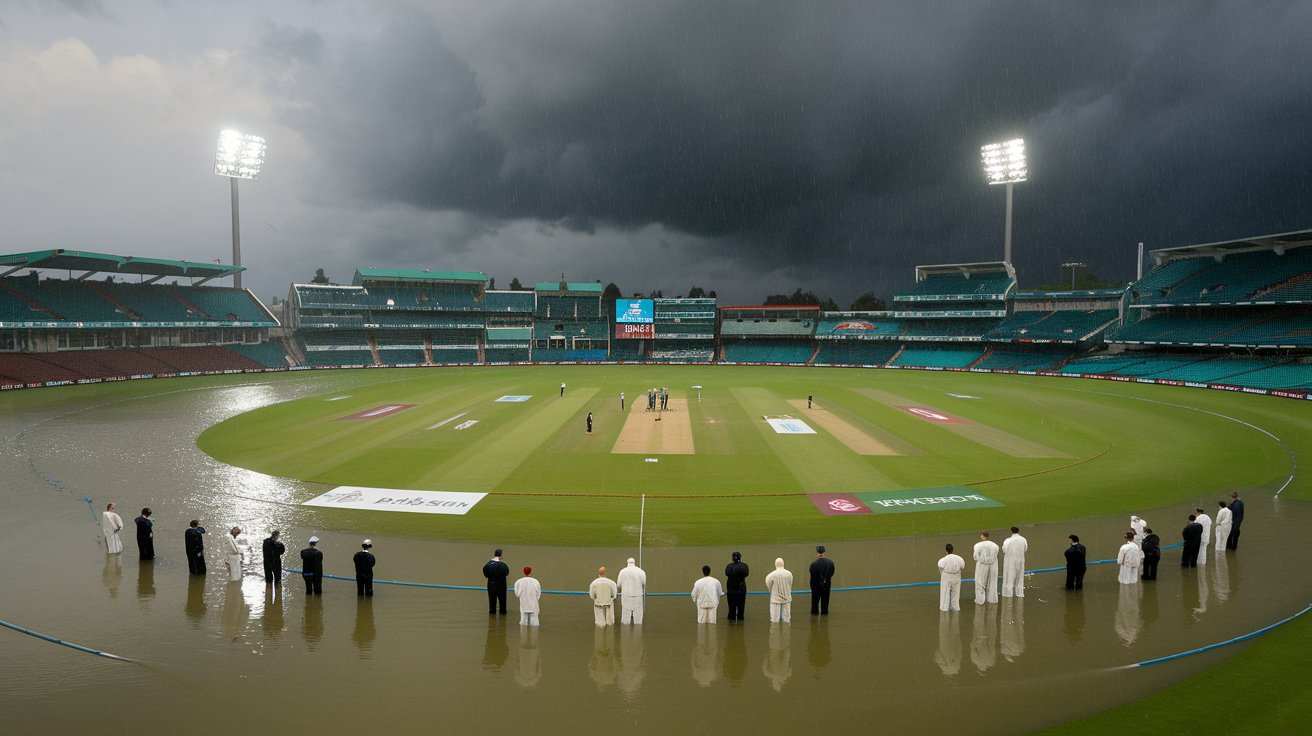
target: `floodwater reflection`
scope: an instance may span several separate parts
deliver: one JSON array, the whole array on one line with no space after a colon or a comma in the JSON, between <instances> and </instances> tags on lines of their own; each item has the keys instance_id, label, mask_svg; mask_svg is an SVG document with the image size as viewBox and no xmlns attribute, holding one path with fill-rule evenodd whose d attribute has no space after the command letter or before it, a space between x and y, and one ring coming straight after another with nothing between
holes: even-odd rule
<instances>
[{"instance_id":1,"label":"floodwater reflection","mask_svg":"<svg viewBox=\"0 0 1312 736\"><path fill-rule=\"evenodd\" d=\"M373 601L372 597L357 597L355 623L351 638L357 649L365 658L373 645L377 635L374 616Z\"/></svg>"},{"instance_id":2,"label":"floodwater reflection","mask_svg":"<svg viewBox=\"0 0 1312 736\"><path fill-rule=\"evenodd\" d=\"M1085 608L1083 595L1066 594L1065 598L1063 628L1068 643L1073 644L1080 642L1083 638L1085 626Z\"/></svg>"},{"instance_id":3,"label":"floodwater reflection","mask_svg":"<svg viewBox=\"0 0 1312 736\"><path fill-rule=\"evenodd\" d=\"M975 606L973 620L971 652L971 661L981 675L997 663L998 644L997 636L998 626L998 604L983 604Z\"/></svg>"},{"instance_id":4,"label":"floodwater reflection","mask_svg":"<svg viewBox=\"0 0 1312 736\"><path fill-rule=\"evenodd\" d=\"M588 671L589 675L596 685L599 692L607 689L616 682L617 675L617 664L614 657L613 640L614 626L594 627L592 656L589 661Z\"/></svg>"},{"instance_id":5,"label":"floodwater reflection","mask_svg":"<svg viewBox=\"0 0 1312 736\"><path fill-rule=\"evenodd\" d=\"M763 674L770 682L773 688L778 693L792 676L791 659L791 624L775 622L770 624L769 639L769 648L762 667Z\"/></svg>"},{"instance_id":6,"label":"floodwater reflection","mask_svg":"<svg viewBox=\"0 0 1312 736\"><path fill-rule=\"evenodd\" d=\"M302 627L302 636L308 648L314 650L323 637L324 627L324 618L322 598L318 596L306 596L303 614Z\"/></svg>"},{"instance_id":7,"label":"floodwater reflection","mask_svg":"<svg viewBox=\"0 0 1312 736\"><path fill-rule=\"evenodd\" d=\"M541 675L541 668L538 645L539 626L520 626L520 639L515 676L516 681L523 687L533 687L539 682Z\"/></svg>"},{"instance_id":8,"label":"floodwater reflection","mask_svg":"<svg viewBox=\"0 0 1312 736\"><path fill-rule=\"evenodd\" d=\"M284 602L281 586L268 585L265 589L262 614L261 618L263 631L267 639L279 639L285 628L285 619Z\"/></svg>"},{"instance_id":9,"label":"floodwater reflection","mask_svg":"<svg viewBox=\"0 0 1312 736\"><path fill-rule=\"evenodd\" d=\"M505 616L489 616L482 663L485 670L498 671L504 666L509 656L509 650L506 638L507 629Z\"/></svg>"},{"instance_id":10,"label":"floodwater reflection","mask_svg":"<svg viewBox=\"0 0 1312 736\"><path fill-rule=\"evenodd\" d=\"M939 612L938 645L934 659L944 676L956 676L960 672L962 653L962 641L958 616L958 612Z\"/></svg>"},{"instance_id":11,"label":"floodwater reflection","mask_svg":"<svg viewBox=\"0 0 1312 736\"><path fill-rule=\"evenodd\" d=\"M1212 562L1211 570L1215 577L1216 596L1218 601L1223 603L1229 601L1230 593L1229 562L1227 554L1223 551L1216 554Z\"/></svg>"},{"instance_id":12,"label":"floodwater reflection","mask_svg":"<svg viewBox=\"0 0 1312 736\"><path fill-rule=\"evenodd\" d=\"M639 692L647 672L647 663L641 625L620 626L618 651L619 655L619 665L617 677L617 683L626 700L631 702Z\"/></svg>"},{"instance_id":13,"label":"floodwater reflection","mask_svg":"<svg viewBox=\"0 0 1312 736\"><path fill-rule=\"evenodd\" d=\"M808 640L807 651L808 661L813 669L813 676L818 678L828 666L832 659L832 652L828 627L828 619L824 617L816 617L811 617L810 636Z\"/></svg>"},{"instance_id":14,"label":"floodwater reflection","mask_svg":"<svg viewBox=\"0 0 1312 736\"><path fill-rule=\"evenodd\" d=\"M718 624L697 624L697 632L691 658L692 676L699 686L707 687L719 677L717 635Z\"/></svg>"},{"instance_id":15,"label":"floodwater reflection","mask_svg":"<svg viewBox=\"0 0 1312 736\"><path fill-rule=\"evenodd\" d=\"M118 593L122 582L122 563L120 554L106 554L102 578L111 598L117 598Z\"/></svg>"},{"instance_id":16,"label":"floodwater reflection","mask_svg":"<svg viewBox=\"0 0 1312 736\"><path fill-rule=\"evenodd\" d=\"M726 678L736 687L740 686L744 678L747 668L747 653L745 635L745 626L741 623L728 625L726 633L723 660L723 671Z\"/></svg>"},{"instance_id":17,"label":"floodwater reflection","mask_svg":"<svg viewBox=\"0 0 1312 736\"><path fill-rule=\"evenodd\" d=\"M1014 661L1024 653L1026 646L1024 624L1024 598L1016 597L1002 599L1000 612L1001 622L1001 653L1009 661Z\"/></svg>"},{"instance_id":18,"label":"floodwater reflection","mask_svg":"<svg viewBox=\"0 0 1312 736\"><path fill-rule=\"evenodd\" d=\"M1140 613L1140 602L1142 585L1138 584L1119 584L1118 603L1115 615L1114 629L1124 645L1128 647L1137 640L1142 627L1142 621Z\"/></svg>"},{"instance_id":19,"label":"floodwater reflection","mask_svg":"<svg viewBox=\"0 0 1312 736\"><path fill-rule=\"evenodd\" d=\"M206 575L189 575L185 608L186 617L191 624L193 629L199 628L207 610L207 605L205 594Z\"/></svg>"},{"instance_id":20,"label":"floodwater reflection","mask_svg":"<svg viewBox=\"0 0 1312 736\"><path fill-rule=\"evenodd\" d=\"M226 583L224 591L224 600L222 612L223 633L229 639L235 641L243 635L251 613L251 608L246 600L241 584L237 583Z\"/></svg>"},{"instance_id":21,"label":"floodwater reflection","mask_svg":"<svg viewBox=\"0 0 1312 736\"><path fill-rule=\"evenodd\" d=\"M142 611L150 609L146 604L156 593L154 576L155 568L153 561L144 560L139 562L138 568L137 595L142 604Z\"/></svg>"}]
</instances>

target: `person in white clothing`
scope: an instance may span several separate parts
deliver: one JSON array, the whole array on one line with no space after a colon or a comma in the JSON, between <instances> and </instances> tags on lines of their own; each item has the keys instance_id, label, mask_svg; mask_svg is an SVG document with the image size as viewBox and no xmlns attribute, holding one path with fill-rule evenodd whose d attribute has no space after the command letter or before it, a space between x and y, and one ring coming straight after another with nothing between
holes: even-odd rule
<instances>
[{"instance_id":1,"label":"person in white clothing","mask_svg":"<svg viewBox=\"0 0 1312 736\"><path fill-rule=\"evenodd\" d=\"M535 578L531 577L532 567L525 566L523 570L523 577L515 582L513 589L515 595L518 600L521 614L520 619L520 626L538 627L540 623L539 616L540 612L539 605L541 594L541 585Z\"/></svg>"},{"instance_id":2,"label":"person in white clothing","mask_svg":"<svg viewBox=\"0 0 1312 736\"><path fill-rule=\"evenodd\" d=\"M946 553L938 562L938 568L941 574L940 581L940 611L960 611L959 597L960 593L961 573L965 566L964 559L954 553L953 545L949 543L945 547Z\"/></svg>"},{"instance_id":3,"label":"person in white clothing","mask_svg":"<svg viewBox=\"0 0 1312 736\"><path fill-rule=\"evenodd\" d=\"M974 545L973 558L976 564L975 573L975 604L998 603L998 573L997 564L999 552L999 546L990 540L990 535L989 531L982 531L980 537L981 541Z\"/></svg>"},{"instance_id":4,"label":"person in white clothing","mask_svg":"<svg viewBox=\"0 0 1312 736\"><path fill-rule=\"evenodd\" d=\"M765 584L770 596L770 621L774 623L782 622L787 623L791 622L791 608L793 577L792 573L785 568L785 564L782 558L775 558L775 570L768 574L765 579Z\"/></svg>"},{"instance_id":5,"label":"person in white clothing","mask_svg":"<svg viewBox=\"0 0 1312 736\"><path fill-rule=\"evenodd\" d=\"M1203 529L1197 562L1198 565L1206 564L1207 556L1207 550L1211 541L1212 518L1205 513L1203 508L1196 508L1196 522L1202 525Z\"/></svg>"},{"instance_id":6,"label":"person in white clothing","mask_svg":"<svg viewBox=\"0 0 1312 736\"><path fill-rule=\"evenodd\" d=\"M1215 521L1215 549L1218 555L1224 553L1226 542L1232 529L1233 521L1233 513L1224 501L1218 501L1218 511Z\"/></svg>"},{"instance_id":7,"label":"person in white clothing","mask_svg":"<svg viewBox=\"0 0 1312 736\"><path fill-rule=\"evenodd\" d=\"M1130 519L1130 526L1134 533L1133 542L1142 548L1142 543L1145 536L1145 529L1148 523L1140 517L1131 514Z\"/></svg>"},{"instance_id":8,"label":"person in white clothing","mask_svg":"<svg viewBox=\"0 0 1312 736\"><path fill-rule=\"evenodd\" d=\"M123 545L119 534L123 527L122 519L115 511L117 505L113 502L109 502L105 510L102 514L102 531L105 537L107 554L117 554L122 552Z\"/></svg>"},{"instance_id":9,"label":"person in white clothing","mask_svg":"<svg viewBox=\"0 0 1312 736\"><path fill-rule=\"evenodd\" d=\"M1125 542L1118 551L1117 562L1119 567L1118 582L1125 585L1138 584L1140 567L1144 557L1144 553L1138 544L1134 542L1135 532L1124 532Z\"/></svg>"},{"instance_id":10,"label":"person in white clothing","mask_svg":"<svg viewBox=\"0 0 1312 736\"><path fill-rule=\"evenodd\" d=\"M601 567L598 571L598 576L591 584L589 588L589 596L593 602L595 625L601 627L613 625L615 621L614 610L614 601L618 594L616 583L606 577L606 567Z\"/></svg>"},{"instance_id":11,"label":"person in white clothing","mask_svg":"<svg viewBox=\"0 0 1312 736\"><path fill-rule=\"evenodd\" d=\"M704 623L714 624L720 598L724 596L723 588L719 580L711 576L711 570L709 566L703 566L702 570L703 576L695 584L691 592L692 597L697 607L699 624Z\"/></svg>"},{"instance_id":12,"label":"person in white clothing","mask_svg":"<svg viewBox=\"0 0 1312 736\"><path fill-rule=\"evenodd\" d=\"M1027 540L1020 535L1018 527L1014 526L1010 528L1012 535L1002 543L1003 565L1003 579L1001 597L1024 597L1024 579L1025 555L1028 545Z\"/></svg>"},{"instance_id":13,"label":"person in white clothing","mask_svg":"<svg viewBox=\"0 0 1312 736\"><path fill-rule=\"evenodd\" d=\"M620 624L642 624L644 609L646 585L646 574L641 568L637 567L636 562L633 558L628 558L626 567L617 575L617 588L620 594L621 610Z\"/></svg>"},{"instance_id":14,"label":"person in white clothing","mask_svg":"<svg viewBox=\"0 0 1312 736\"><path fill-rule=\"evenodd\" d=\"M240 582L242 575L242 558L241 551L237 543L237 538L241 531L239 527L234 526L230 531L230 536L226 538L225 561L229 574L228 578L229 582Z\"/></svg>"}]
</instances>

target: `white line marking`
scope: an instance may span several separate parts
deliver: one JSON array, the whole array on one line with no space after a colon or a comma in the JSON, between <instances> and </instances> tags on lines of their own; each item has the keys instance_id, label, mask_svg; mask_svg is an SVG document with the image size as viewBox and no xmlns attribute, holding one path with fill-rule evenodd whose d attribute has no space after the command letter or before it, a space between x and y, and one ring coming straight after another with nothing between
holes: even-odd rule
<instances>
[{"instance_id":1,"label":"white line marking","mask_svg":"<svg viewBox=\"0 0 1312 736\"><path fill-rule=\"evenodd\" d=\"M430 430L442 427L443 426L464 416L470 412L466 411L443 420L427 428Z\"/></svg>"},{"instance_id":2,"label":"white line marking","mask_svg":"<svg viewBox=\"0 0 1312 736\"><path fill-rule=\"evenodd\" d=\"M468 420L455 426L453 429L457 431L467 429L477 424L480 420Z\"/></svg>"}]
</instances>

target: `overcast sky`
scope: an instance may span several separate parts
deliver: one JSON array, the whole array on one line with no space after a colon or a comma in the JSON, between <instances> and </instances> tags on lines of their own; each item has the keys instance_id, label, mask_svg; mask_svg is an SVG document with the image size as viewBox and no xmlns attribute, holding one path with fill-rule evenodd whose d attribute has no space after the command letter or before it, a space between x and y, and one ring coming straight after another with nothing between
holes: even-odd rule
<instances>
[{"instance_id":1,"label":"overcast sky","mask_svg":"<svg viewBox=\"0 0 1312 736\"><path fill-rule=\"evenodd\" d=\"M625 293L661 289L670 297L695 285L718 290L723 303L747 303L800 286L846 305L863 290L886 296L911 283L915 264L1001 260L1004 202L1003 188L987 186L978 164L981 144L1023 136L1029 149L1031 180L1015 187L1014 260L1023 286L1058 280L1062 261L1085 261L1106 278L1132 279L1138 241L1152 249L1312 227L1312 43L1312 2L795 2L688 0L485 0L480 2L109 0L9 0L0 11L0 252L64 248L201 261L231 258L228 182L211 173L218 131L233 126L268 138L267 164L257 181L241 183L244 283L266 300L321 268L344 282L358 265L487 271L503 289L512 278L616 281Z\"/></svg>"}]
</instances>

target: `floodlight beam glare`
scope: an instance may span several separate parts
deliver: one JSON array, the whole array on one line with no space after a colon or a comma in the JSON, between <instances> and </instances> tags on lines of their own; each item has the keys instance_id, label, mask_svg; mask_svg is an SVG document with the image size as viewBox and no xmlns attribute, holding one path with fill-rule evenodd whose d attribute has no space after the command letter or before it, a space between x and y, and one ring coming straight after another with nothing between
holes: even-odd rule
<instances>
[{"instance_id":1,"label":"floodlight beam glare","mask_svg":"<svg viewBox=\"0 0 1312 736\"><path fill-rule=\"evenodd\" d=\"M989 144L981 147L981 157L984 170L990 185L1026 182L1028 174L1024 143L1023 139L1018 138L1005 142Z\"/></svg>"},{"instance_id":2,"label":"floodlight beam glare","mask_svg":"<svg viewBox=\"0 0 1312 736\"><path fill-rule=\"evenodd\" d=\"M264 159L266 147L265 139L261 137L242 133L236 130L223 130L219 138L215 162L215 174L234 178L255 179L258 175Z\"/></svg>"}]
</instances>

